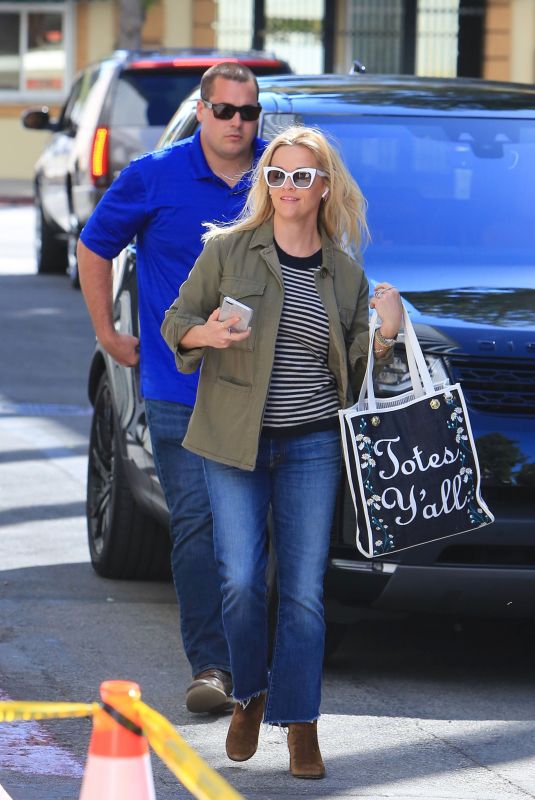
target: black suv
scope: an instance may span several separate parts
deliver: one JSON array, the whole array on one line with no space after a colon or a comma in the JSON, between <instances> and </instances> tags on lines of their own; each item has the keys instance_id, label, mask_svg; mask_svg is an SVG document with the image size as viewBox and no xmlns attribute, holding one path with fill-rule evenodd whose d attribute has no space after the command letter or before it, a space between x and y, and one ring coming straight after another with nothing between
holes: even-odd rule
<instances>
[{"instance_id":1,"label":"black suv","mask_svg":"<svg viewBox=\"0 0 535 800\"><path fill-rule=\"evenodd\" d=\"M534 616L535 612L535 225L535 88L477 81L334 75L261 79L259 133L268 139L289 122L318 126L337 142L346 162L367 196L372 242L363 256L370 284L385 279L398 286L411 315L434 380L459 381L464 388L481 465L484 496L496 518L494 525L370 561L360 556L355 545L355 519L348 487L342 482L334 523L326 583L327 619L331 622L351 621L362 606L385 612L422 611L502 616ZM89 541L93 565L101 575L138 578L158 577L168 570L167 512L154 469L149 435L136 371L118 366L97 346L89 378L89 394L94 410L90 444L87 506ZM135 247L131 246L115 262L115 312L119 330L138 334ZM403 345L398 346L393 363L377 377L377 391L384 396L407 392L409 376ZM195 130L195 93L178 109L160 144L166 147Z\"/></svg>"},{"instance_id":2,"label":"black suv","mask_svg":"<svg viewBox=\"0 0 535 800\"><path fill-rule=\"evenodd\" d=\"M208 67L225 60L239 61L248 65L258 76L291 73L289 64L263 52L225 52L199 49L167 51L118 51L108 58L87 67L77 76L58 119L51 120L47 108L29 109L22 114L22 123L26 128L50 130L53 134L35 166L34 187L36 210L36 260L38 273L63 273L68 270L74 285L78 283L75 249L78 236L96 204L112 181L133 157L154 149L166 125L181 102L200 81L200 77Z\"/></svg>"}]
</instances>

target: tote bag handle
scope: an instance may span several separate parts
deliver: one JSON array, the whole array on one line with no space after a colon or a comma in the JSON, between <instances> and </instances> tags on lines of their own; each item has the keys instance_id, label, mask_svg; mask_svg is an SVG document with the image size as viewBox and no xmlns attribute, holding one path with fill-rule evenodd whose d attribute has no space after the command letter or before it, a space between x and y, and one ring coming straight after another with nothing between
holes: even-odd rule
<instances>
[{"instance_id":1,"label":"tote bag handle","mask_svg":"<svg viewBox=\"0 0 535 800\"><path fill-rule=\"evenodd\" d=\"M430 373L408 313L404 304L402 302L402 310L406 353L412 387L415 397L420 397L434 392L434 388ZM375 411L377 407L373 384L373 377L374 355L373 349L374 337L378 318L378 314L375 309L369 322L369 345L367 366L365 375L360 392L357 405L359 410L363 410L364 399L368 399L368 410Z\"/></svg>"}]
</instances>

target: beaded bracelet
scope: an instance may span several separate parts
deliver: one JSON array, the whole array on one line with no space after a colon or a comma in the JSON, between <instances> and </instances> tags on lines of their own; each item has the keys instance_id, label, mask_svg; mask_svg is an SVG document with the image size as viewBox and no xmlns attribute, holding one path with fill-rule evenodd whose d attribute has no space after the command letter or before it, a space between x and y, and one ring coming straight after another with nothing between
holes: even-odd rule
<instances>
[{"instance_id":1,"label":"beaded bracelet","mask_svg":"<svg viewBox=\"0 0 535 800\"><path fill-rule=\"evenodd\" d=\"M397 336L392 338L388 337L384 337L381 333L379 327L375 331L375 338L377 342L385 348L389 348L393 347L396 341Z\"/></svg>"}]
</instances>

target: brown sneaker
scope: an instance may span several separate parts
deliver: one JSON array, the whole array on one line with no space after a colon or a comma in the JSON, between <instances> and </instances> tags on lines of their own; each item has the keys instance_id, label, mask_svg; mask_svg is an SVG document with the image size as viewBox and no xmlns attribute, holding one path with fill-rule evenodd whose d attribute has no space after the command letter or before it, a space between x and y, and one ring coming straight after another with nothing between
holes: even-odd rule
<instances>
[{"instance_id":1,"label":"brown sneaker","mask_svg":"<svg viewBox=\"0 0 535 800\"><path fill-rule=\"evenodd\" d=\"M308 779L320 779L325 777L325 770L319 746L317 735L317 721L310 723L289 723L288 744L290 755L290 770L293 777Z\"/></svg>"},{"instance_id":2,"label":"brown sneaker","mask_svg":"<svg viewBox=\"0 0 535 800\"><path fill-rule=\"evenodd\" d=\"M232 686L232 680L229 673L214 668L205 670L195 676L193 681L186 691L186 708L193 713L222 713L231 709L234 703L231 696Z\"/></svg>"},{"instance_id":3,"label":"brown sneaker","mask_svg":"<svg viewBox=\"0 0 535 800\"><path fill-rule=\"evenodd\" d=\"M245 761L251 758L257 749L260 725L263 717L265 702L265 693L251 699L244 709L240 702L236 702L226 740L226 750L228 758L234 761Z\"/></svg>"}]
</instances>

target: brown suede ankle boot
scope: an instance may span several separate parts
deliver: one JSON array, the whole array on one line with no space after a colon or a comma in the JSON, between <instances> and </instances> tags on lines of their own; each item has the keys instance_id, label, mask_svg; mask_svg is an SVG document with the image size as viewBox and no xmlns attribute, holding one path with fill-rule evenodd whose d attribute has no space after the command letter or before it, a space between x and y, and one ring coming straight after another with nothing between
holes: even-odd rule
<instances>
[{"instance_id":1,"label":"brown suede ankle boot","mask_svg":"<svg viewBox=\"0 0 535 800\"><path fill-rule=\"evenodd\" d=\"M325 770L319 746L317 735L317 721L310 723L289 723L288 744L290 755L290 770L293 777L309 779L322 779L325 775Z\"/></svg>"},{"instance_id":2,"label":"brown suede ankle boot","mask_svg":"<svg viewBox=\"0 0 535 800\"><path fill-rule=\"evenodd\" d=\"M226 751L229 759L236 761L245 761L251 758L257 750L260 725L263 717L265 701L265 693L251 699L245 708L237 701L234 708L226 740Z\"/></svg>"}]
</instances>

